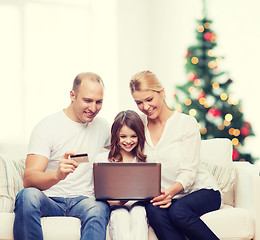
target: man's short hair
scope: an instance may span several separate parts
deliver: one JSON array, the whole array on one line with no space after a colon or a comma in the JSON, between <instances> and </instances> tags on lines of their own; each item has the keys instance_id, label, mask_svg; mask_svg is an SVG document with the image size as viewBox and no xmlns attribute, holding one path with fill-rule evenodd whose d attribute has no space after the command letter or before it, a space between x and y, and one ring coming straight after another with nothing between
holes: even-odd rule
<instances>
[{"instance_id":1,"label":"man's short hair","mask_svg":"<svg viewBox=\"0 0 260 240\"><path fill-rule=\"evenodd\" d=\"M99 75L95 73L89 72L84 72L79 74L75 77L75 78L73 82L73 86L72 89L76 94L78 91L78 89L83 79L84 80L89 80L94 82L98 82L99 83L104 87L104 85L103 81Z\"/></svg>"}]
</instances>

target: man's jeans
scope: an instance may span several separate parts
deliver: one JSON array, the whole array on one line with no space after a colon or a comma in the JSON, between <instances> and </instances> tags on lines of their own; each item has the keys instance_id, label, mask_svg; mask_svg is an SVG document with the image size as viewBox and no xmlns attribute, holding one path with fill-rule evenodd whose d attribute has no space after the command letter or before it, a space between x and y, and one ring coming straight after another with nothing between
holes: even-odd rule
<instances>
[{"instance_id":1,"label":"man's jeans","mask_svg":"<svg viewBox=\"0 0 260 240\"><path fill-rule=\"evenodd\" d=\"M42 240L43 237L40 217L57 216L69 216L79 218L81 221L81 240L106 240L106 228L109 220L110 212L110 207L106 202L96 201L95 198L89 198L82 196L71 198L52 197L50 198L46 196L43 192L35 188L26 188L19 192L16 198L15 208L14 233L14 240Z\"/></svg>"}]
</instances>

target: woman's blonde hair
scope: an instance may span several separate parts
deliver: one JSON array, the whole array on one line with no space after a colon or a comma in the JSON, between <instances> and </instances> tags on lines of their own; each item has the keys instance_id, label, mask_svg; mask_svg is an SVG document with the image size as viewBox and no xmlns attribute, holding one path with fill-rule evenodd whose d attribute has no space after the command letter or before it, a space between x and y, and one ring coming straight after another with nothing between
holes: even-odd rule
<instances>
[{"instance_id":1,"label":"woman's blonde hair","mask_svg":"<svg viewBox=\"0 0 260 240\"><path fill-rule=\"evenodd\" d=\"M153 91L159 93L163 90L163 87L161 83L158 79L156 75L150 71L143 71L134 75L130 81L129 87L130 87L131 94L135 92L136 91ZM167 104L164 97L163 101L168 109L172 110Z\"/></svg>"},{"instance_id":2,"label":"woman's blonde hair","mask_svg":"<svg viewBox=\"0 0 260 240\"><path fill-rule=\"evenodd\" d=\"M158 79L155 74L150 71L143 71L134 75L131 79L130 83L130 87L131 93L135 92L136 91L149 90L157 92L159 92L163 89L162 85Z\"/></svg>"}]
</instances>

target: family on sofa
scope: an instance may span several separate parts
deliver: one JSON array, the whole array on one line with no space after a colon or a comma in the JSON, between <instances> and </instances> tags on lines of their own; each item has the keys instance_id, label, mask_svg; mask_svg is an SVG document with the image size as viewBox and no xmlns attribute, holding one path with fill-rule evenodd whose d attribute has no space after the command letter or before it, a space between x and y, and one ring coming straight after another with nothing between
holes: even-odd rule
<instances>
[{"instance_id":1,"label":"family on sofa","mask_svg":"<svg viewBox=\"0 0 260 240\"><path fill-rule=\"evenodd\" d=\"M115 118L111 131L107 122L102 118L96 116L101 109L103 100L103 81L97 74L88 72L78 74L74 80L70 95L71 103L66 109L47 117L38 123L31 134L23 181L25 188L18 193L15 204L14 235L14 240L25 239L44 239L41 224L41 218L51 216L63 216L80 218L81 224L81 239L89 239L106 240L106 227L109 223L109 232L111 240L133 239L148 240L148 221L159 240L168 239L184 240L187 236L190 240L197 239L219 239L199 216L219 209L222 202L222 194L215 180L211 174L199 165L199 158L201 138L197 122L194 117L171 110L167 105L165 99L165 91L154 73L147 70L134 75L130 82L130 90L133 98L139 109L144 115L140 116L133 111L128 110L120 112ZM108 152L105 156L103 161L116 162L157 162L162 164L161 194L142 204L135 202L130 204L126 201L97 201L93 196L92 164L104 148L108 148ZM88 152L89 162L85 163L79 163L70 156ZM123 225L128 218L130 224ZM131 214L136 210L139 214ZM131 228L131 223L136 224ZM130 210L126 210L132 204Z\"/></svg>"}]
</instances>

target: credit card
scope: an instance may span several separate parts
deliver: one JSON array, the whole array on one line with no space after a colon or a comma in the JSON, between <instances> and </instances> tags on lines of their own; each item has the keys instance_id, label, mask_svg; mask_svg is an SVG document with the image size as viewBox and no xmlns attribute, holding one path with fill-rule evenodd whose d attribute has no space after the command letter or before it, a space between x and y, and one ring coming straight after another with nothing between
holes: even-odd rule
<instances>
[{"instance_id":1,"label":"credit card","mask_svg":"<svg viewBox=\"0 0 260 240\"><path fill-rule=\"evenodd\" d=\"M89 162L88 155L87 153L82 153L84 154L70 155L70 158L78 162L79 163L84 163Z\"/></svg>"}]
</instances>

